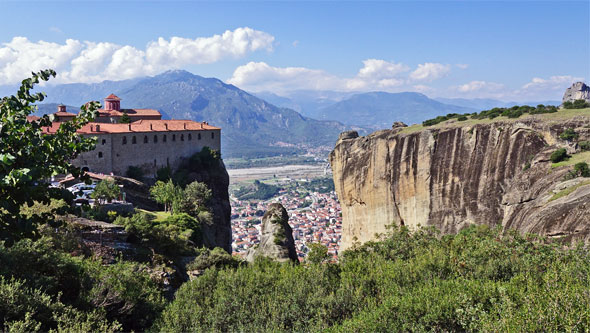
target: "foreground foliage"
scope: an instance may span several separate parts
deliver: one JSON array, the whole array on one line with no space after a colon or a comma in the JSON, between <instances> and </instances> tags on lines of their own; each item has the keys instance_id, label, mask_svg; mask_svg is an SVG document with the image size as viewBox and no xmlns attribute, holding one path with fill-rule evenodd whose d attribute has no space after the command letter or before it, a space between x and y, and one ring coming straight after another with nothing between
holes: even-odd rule
<instances>
[{"instance_id":1,"label":"foreground foliage","mask_svg":"<svg viewBox=\"0 0 590 333\"><path fill-rule=\"evenodd\" d=\"M83 106L78 114L72 121L64 122L50 135L43 135L43 128L52 125L53 117L46 115L37 119L26 118L36 111L35 103L43 101L46 96L42 93L32 93L31 90L41 81L46 81L57 74L52 69L33 73L32 78L24 79L16 95L4 97L0 100L0 199L0 238L12 242L22 237L36 236L36 225L48 222L51 214L33 214L27 217L21 215L21 207L25 205L31 206L36 202L49 203L51 198L58 199L64 198L63 191L49 187L45 180L57 174L69 174L79 176L83 174L81 169L72 165L69 161L81 153L94 149L95 139L80 137L76 131L95 117L99 106L98 102L90 102Z\"/></svg>"},{"instance_id":2,"label":"foreground foliage","mask_svg":"<svg viewBox=\"0 0 590 333\"><path fill-rule=\"evenodd\" d=\"M172 332L199 331L310 331L323 330L341 332L409 331L582 331L590 329L590 256L583 248L565 250L513 233L502 236L499 231L483 226L473 226L456 235L439 237L434 230L426 229L412 234L403 228L394 231L382 241L369 243L344 253L339 264L332 263L299 265L281 264L261 259L250 265L229 269L208 269L203 276L183 285L176 294L176 298L165 310L154 329Z\"/></svg>"},{"instance_id":3,"label":"foreground foliage","mask_svg":"<svg viewBox=\"0 0 590 333\"><path fill-rule=\"evenodd\" d=\"M0 318L0 330L13 331L43 331L54 330L75 332L92 331L108 332L122 330L146 330L165 305L160 289L146 271L146 267L135 263L120 261L113 265L106 266L96 260L73 256L55 248L58 244L54 244L51 239L44 237L37 241L27 239L19 241L10 247L0 243Z\"/></svg>"}]
</instances>

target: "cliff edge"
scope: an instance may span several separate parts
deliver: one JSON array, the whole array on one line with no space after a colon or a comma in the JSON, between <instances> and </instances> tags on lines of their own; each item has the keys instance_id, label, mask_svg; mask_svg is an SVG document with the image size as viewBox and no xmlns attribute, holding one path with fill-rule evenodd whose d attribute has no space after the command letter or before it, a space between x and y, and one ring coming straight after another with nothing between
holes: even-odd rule
<instances>
[{"instance_id":1,"label":"cliff edge","mask_svg":"<svg viewBox=\"0 0 590 333\"><path fill-rule=\"evenodd\" d=\"M590 241L590 178L563 179L573 168L573 163L584 161L590 162L590 152L581 152L578 142L590 139L590 109L561 111L552 114L532 115L516 119L470 120L461 122L454 120L430 127L412 126L379 131L364 137L348 132L342 134L330 156L336 190L342 207L343 221L341 249L349 248L355 241L364 242L374 239L376 233L385 233L387 225L396 224L415 228L419 226L435 226L444 233L453 233L470 224L483 224L572 240ZM550 162L550 154L563 146L572 157L568 161L557 164ZM575 141L561 140L559 135L569 128L574 129L578 136Z\"/></svg>"}]
</instances>

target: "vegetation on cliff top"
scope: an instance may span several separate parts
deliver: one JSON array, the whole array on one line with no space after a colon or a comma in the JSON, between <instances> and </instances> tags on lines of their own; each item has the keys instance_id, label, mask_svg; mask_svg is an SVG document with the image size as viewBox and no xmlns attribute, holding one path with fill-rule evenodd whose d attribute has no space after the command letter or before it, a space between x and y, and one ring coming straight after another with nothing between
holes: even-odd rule
<instances>
[{"instance_id":1,"label":"vegetation on cliff top","mask_svg":"<svg viewBox=\"0 0 590 333\"><path fill-rule=\"evenodd\" d=\"M340 263L309 263L305 265L281 264L261 259L248 266L224 269L208 269L203 276L183 285L156 324L155 329L171 332L202 331L315 331L322 330L338 332L411 331L582 331L590 329L590 314L587 310L590 303L590 253L579 246L563 251L558 245L545 243L532 236L521 236L513 232L503 235L499 230L481 226L472 226L455 235L440 236L432 229L423 229L413 233L404 228L395 229L380 241L367 243L343 254Z\"/></svg>"},{"instance_id":2,"label":"vegetation on cliff top","mask_svg":"<svg viewBox=\"0 0 590 333\"><path fill-rule=\"evenodd\" d=\"M500 115L491 119L489 118L471 118L465 121L458 121L454 118L446 119L430 126L426 126L422 124L416 124L402 129L400 133L413 133L429 128L445 128L471 126L482 124L488 124L498 122L512 122L524 120L528 118L535 117L535 118L551 122L556 121L561 121L573 118L577 116L590 116L590 108L584 108L582 109L559 109L558 112L538 114L525 114L517 118L508 118L510 117Z\"/></svg>"}]
</instances>

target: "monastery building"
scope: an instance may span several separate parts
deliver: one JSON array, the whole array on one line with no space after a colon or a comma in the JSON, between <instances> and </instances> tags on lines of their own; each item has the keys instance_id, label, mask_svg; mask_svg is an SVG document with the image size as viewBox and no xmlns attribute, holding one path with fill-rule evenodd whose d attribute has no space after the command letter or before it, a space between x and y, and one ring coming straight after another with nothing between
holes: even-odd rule
<instances>
[{"instance_id":1,"label":"monastery building","mask_svg":"<svg viewBox=\"0 0 590 333\"><path fill-rule=\"evenodd\" d=\"M104 99L104 109L98 110L99 114L95 121L86 125L77 132L82 135L97 138L95 150L81 154L71 163L94 173L125 175L130 166L141 167L146 174L155 174L157 169L168 166L175 168L183 157L189 157L195 153L200 152L205 146L220 152L220 128L212 126L205 122L199 122L188 120L162 120L160 112L153 109L120 109L120 99L112 94ZM55 114L56 120L51 127L45 128L45 133L50 134L56 132L62 122L73 119L77 114L67 112L65 105L59 105ZM118 123L123 115L127 114L131 123Z\"/></svg>"}]
</instances>

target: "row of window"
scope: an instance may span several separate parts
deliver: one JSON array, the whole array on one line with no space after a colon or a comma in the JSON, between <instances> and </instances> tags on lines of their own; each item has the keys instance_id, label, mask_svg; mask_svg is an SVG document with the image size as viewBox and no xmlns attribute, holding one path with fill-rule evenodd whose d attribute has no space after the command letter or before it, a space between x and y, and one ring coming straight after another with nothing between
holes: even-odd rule
<instances>
[{"instance_id":1,"label":"row of window","mask_svg":"<svg viewBox=\"0 0 590 333\"><path fill-rule=\"evenodd\" d=\"M132 144L136 144L137 140L136 136L132 136L131 141ZM153 139L153 143L157 143L158 141L158 135L154 135ZM122 140L122 144L127 144L127 137L123 136ZM148 143L149 139L147 135L145 135L143 141L144 143ZM162 138L162 142L167 142L167 136L165 133ZM184 134L180 134L180 141L184 141L186 139L185 138ZM192 134L188 132L188 141L192 141ZM173 142L176 141L176 134L172 134L172 138L171 139ZM197 139L201 141L201 133L198 133ZM214 139L214 132L211 132L211 139ZM103 140L102 142L103 146L106 142L106 140Z\"/></svg>"}]
</instances>

